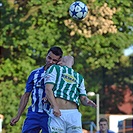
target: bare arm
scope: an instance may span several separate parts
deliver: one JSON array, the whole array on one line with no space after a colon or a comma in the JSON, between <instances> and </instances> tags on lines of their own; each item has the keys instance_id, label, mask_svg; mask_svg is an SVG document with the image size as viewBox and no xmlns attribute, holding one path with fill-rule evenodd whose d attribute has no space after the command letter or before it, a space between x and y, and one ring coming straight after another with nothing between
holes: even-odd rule
<instances>
[{"instance_id":1,"label":"bare arm","mask_svg":"<svg viewBox=\"0 0 133 133\"><path fill-rule=\"evenodd\" d=\"M29 99L30 93L25 93L21 98L21 99L18 111L17 115L14 119L13 117L11 121L10 120L10 125L13 126L14 125L19 121L20 117L22 114L27 104Z\"/></svg>"},{"instance_id":2,"label":"bare arm","mask_svg":"<svg viewBox=\"0 0 133 133\"><path fill-rule=\"evenodd\" d=\"M89 106L96 107L96 105L93 101L89 99L85 96L80 96L80 100L83 105L85 106Z\"/></svg>"},{"instance_id":3,"label":"bare arm","mask_svg":"<svg viewBox=\"0 0 133 133\"><path fill-rule=\"evenodd\" d=\"M54 86L53 84L46 84L45 86L45 90L46 96L51 105L51 106L53 109L53 114L58 117L62 114L61 113L60 111L57 103L53 93L53 90L52 90Z\"/></svg>"}]
</instances>

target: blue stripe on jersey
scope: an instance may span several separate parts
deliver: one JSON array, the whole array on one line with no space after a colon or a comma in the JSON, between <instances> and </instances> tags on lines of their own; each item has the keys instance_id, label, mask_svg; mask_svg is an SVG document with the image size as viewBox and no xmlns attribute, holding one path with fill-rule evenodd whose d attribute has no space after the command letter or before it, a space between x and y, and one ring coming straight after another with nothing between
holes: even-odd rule
<instances>
[{"instance_id":1,"label":"blue stripe on jersey","mask_svg":"<svg viewBox=\"0 0 133 133\"><path fill-rule=\"evenodd\" d=\"M41 67L31 72L30 76L28 78L26 85L25 92L31 92L32 104L30 108L31 108L33 112L44 112L44 111L49 109L49 105L50 106L48 102L45 98L46 94L45 93L44 78L45 73L44 68L45 67Z\"/></svg>"}]
</instances>

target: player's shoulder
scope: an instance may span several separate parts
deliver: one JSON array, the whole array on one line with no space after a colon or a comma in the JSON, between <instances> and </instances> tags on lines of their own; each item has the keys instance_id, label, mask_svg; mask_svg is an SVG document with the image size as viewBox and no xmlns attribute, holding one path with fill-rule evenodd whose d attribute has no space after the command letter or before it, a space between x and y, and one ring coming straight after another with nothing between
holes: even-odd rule
<instances>
[{"instance_id":1,"label":"player's shoulder","mask_svg":"<svg viewBox=\"0 0 133 133\"><path fill-rule=\"evenodd\" d=\"M100 131L95 132L98 133L100 133Z\"/></svg>"},{"instance_id":2,"label":"player's shoulder","mask_svg":"<svg viewBox=\"0 0 133 133\"><path fill-rule=\"evenodd\" d=\"M83 74L81 74L73 69L74 73L77 75L79 75L77 76L81 78L79 79L84 79L82 75Z\"/></svg>"},{"instance_id":3,"label":"player's shoulder","mask_svg":"<svg viewBox=\"0 0 133 133\"><path fill-rule=\"evenodd\" d=\"M41 73L45 72L44 71L44 66L37 68L33 70L32 70L30 74Z\"/></svg>"},{"instance_id":4,"label":"player's shoulder","mask_svg":"<svg viewBox=\"0 0 133 133\"><path fill-rule=\"evenodd\" d=\"M80 72L75 71L75 74L76 72L79 76L79 77L83 78L82 74L78 73Z\"/></svg>"},{"instance_id":5,"label":"player's shoulder","mask_svg":"<svg viewBox=\"0 0 133 133\"><path fill-rule=\"evenodd\" d=\"M108 130L108 132L106 133L116 133L114 131ZM100 133L100 131L95 132L98 133Z\"/></svg>"},{"instance_id":6,"label":"player's shoulder","mask_svg":"<svg viewBox=\"0 0 133 133\"><path fill-rule=\"evenodd\" d=\"M60 70L61 66L56 64L54 64L50 66L47 70L47 72L55 70L57 71Z\"/></svg>"},{"instance_id":7,"label":"player's shoulder","mask_svg":"<svg viewBox=\"0 0 133 133\"><path fill-rule=\"evenodd\" d=\"M51 68L58 68L62 66L55 64L54 64L49 67Z\"/></svg>"},{"instance_id":8,"label":"player's shoulder","mask_svg":"<svg viewBox=\"0 0 133 133\"><path fill-rule=\"evenodd\" d=\"M28 79L33 79L35 74L37 74L39 76L43 75L41 74L44 73L44 66L43 66L41 67L40 67L31 71L28 77Z\"/></svg>"},{"instance_id":9,"label":"player's shoulder","mask_svg":"<svg viewBox=\"0 0 133 133\"><path fill-rule=\"evenodd\" d=\"M114 131L110 130L108 130L108 133L116 133Z\"/></svg>"}]
</instances>

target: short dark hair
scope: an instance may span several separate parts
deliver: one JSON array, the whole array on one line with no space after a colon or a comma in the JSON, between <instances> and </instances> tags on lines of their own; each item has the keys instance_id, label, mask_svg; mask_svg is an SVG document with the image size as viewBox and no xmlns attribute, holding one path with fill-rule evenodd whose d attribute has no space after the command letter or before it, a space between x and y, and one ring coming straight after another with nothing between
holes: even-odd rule
<instances>
[{"instance_id":1,"label":"short dark hair","mask_svg":"<svg viewBox=\"0 0 133 133\"><path fill-rule=\"evenodd\" d=\"M57 46L54 46L49 49L47 55L50 51L57 56L63 57L61 56L63 56L63 52L61 48Z\"/></svg>"},{"instance_id":2,"label":"short dark hair","mask_svg":"<svg viewBox=\"0 0 133 133\"><path fill-rule=\"evenodd\" d=\"M102 118L99 120L99 124L101 122L107 122L108 124L108 120L106 118Z\"/></svg>"}]
</instances>

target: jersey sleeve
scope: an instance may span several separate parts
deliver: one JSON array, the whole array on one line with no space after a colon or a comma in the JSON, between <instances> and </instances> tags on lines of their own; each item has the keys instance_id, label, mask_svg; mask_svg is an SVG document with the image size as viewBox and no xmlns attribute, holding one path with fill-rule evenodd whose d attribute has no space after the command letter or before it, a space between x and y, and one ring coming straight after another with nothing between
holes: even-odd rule
<instances>
[{"instance_id":1,"label":"jersey sleeve","mask_svg":"<svg viewBox=\"0 0 133 133\"><path fill-rule=\"evenodd\" d=\"M81 97L82 95L86 96L86 91L84 81L84 79L82 79L82 81L79 87L80 95Z\"/></svg>"},{"instance_id":2,"label":"jersey sleeve","mask_svg":"<svg viewBox=\"0 0 133 133\"><path fill-rule=\"evenodd\" d=\"M58 66L55 65L53 65L47 69L44 80L44 84L46 84L50 83L51 84L55 84L56 82L57 72L56 67Z\"/></svg>"},{"instance_id":3,"label":"jersey sleeve","mask_svg":"<svg viewBox=\"0 0 133 133\"><path fill-rule=\"evenodd\" d=\"M34 86L33 81L33 73L31 73L28 78L26 83L25 92L31 92L33 88L33 84Z\"/></svg>"}]
</instances>

